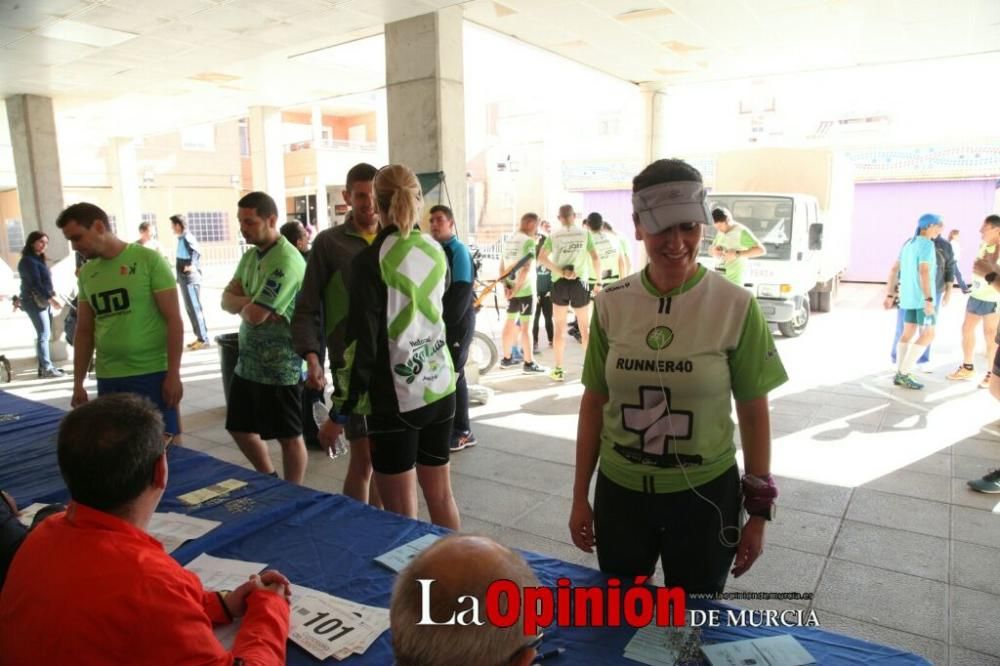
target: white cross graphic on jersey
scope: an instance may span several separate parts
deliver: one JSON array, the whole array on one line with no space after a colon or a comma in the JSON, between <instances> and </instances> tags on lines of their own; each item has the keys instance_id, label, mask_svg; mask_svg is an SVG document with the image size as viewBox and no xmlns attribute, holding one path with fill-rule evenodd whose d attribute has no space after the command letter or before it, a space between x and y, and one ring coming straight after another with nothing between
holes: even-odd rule
<instances>
[{"instance_id":1,"label":"white cross graphic on jersey","mask_svg":"<svg viewBox=\"0 0 1000 666\"><path fill-rule=\"evenodd\" d=\"M658 455L667 453L667 438L690 440L693 416L693 412L669 410L669 390L658 387L640 387L640 405L623 405L622 409L624 429L639 435L642 443L641 447L643 452Z\"/></svg>"}]
</instances>

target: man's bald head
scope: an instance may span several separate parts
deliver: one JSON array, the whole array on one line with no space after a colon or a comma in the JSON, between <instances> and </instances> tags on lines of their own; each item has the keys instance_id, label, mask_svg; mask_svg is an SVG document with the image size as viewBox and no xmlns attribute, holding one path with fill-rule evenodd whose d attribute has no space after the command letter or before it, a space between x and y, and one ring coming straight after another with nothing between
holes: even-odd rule
<instances>
[{"instance_id":1,"label":"man's bald head","mask_svg":"<svg viewBox=\"0 0 1000 666\"><path fill-rule=\"evenodd\" d=\"M481 626L473 625L420 626L424 589L430 598L430 615L434 622L445 622L461 611L468 610L473 602L467 599L459 603L459 597L474 597L477 601L481 616L485 618L485 602L488 588L494 581L507 579L514 582L520 589L539 585L537 578L520 555L486 537L466 535L450 535L434 543L411 562L399 575L393 590L390 612L393 646L397 662L400 666L468 664L506 664L526 642L520 621L507 628L494 627L488 623ZM420 580L434 582L421 585Z\"/></svg>"}]
</instances>

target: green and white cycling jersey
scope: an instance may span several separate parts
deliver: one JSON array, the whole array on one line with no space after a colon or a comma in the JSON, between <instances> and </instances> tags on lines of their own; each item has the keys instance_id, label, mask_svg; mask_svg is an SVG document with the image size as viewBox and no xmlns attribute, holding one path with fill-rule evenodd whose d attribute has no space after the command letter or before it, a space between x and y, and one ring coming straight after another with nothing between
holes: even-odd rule
<instances>
[{"instance_id":1,"label":"green and white cycling jersey","mask_svg":"<svg viewBox=\"0 0 1000 666\"><path fill-rule=\"evenodd\" d=\"M398 234L388 235L379 249L379 267L386 286L386 320L389 346L388 355L400 412L405 413L433 403L455 392L456 375L447 346L442 301L447 285L448 264L444 251L436 241L414 230L406 238Z\"/></svg>"},{"instance_id":2,"label":"green and white cycling jersey","mask_svg":"<svg viewBox=\"0 0 1000 666\"><path fill-rule=\"evenodd\" d=\"M562 226L552 232L543 245L543 249L549 252L549 260L561 268L572 268L576 274L578 279L585 279L592 271L592 261L589 253L595 249L594 243L590 231L573 224L572 226ZM564 279L561 274L553 272L553 281Z\"/></svg>"},{"instance_id":3,"label":"green and white cycling jersey","mask_svg":"<svg viewBox=\"0 0 1000 666\"><path fill-rule=\"evenodd\" d=\"M969 285L971 289L970 296L979 300L992 303L995 302L1000 302L1000 293L995 290L992 284L986 282L982 276L973 274ZM976 255L978 259L985 257L991 257L996 255L997 249L995 245L989 245L981 243Z\"/></svg>"},{"instance_id":4,"label":"green and white cycling jersey","mask_svg":"<svg viewBox=\"0 0 1000 666\"><path fill-rule=\"evenodd\" d=\"M736 287L719 274L699 267L694 277L676 289L660 294L642 271L609 286L598 294L582 379L586 388L609 398L602 411L603 422L600 437L600 469L613 483L640 492L671 493L707 483L720 475L736 462L731 400L748 401L761 397L788 380L767 324L755 299L746 290ZM687 465L683 470L676 465L679 460Z\"/></svg>"},{"instance_id":5,"label":"green and white cycling jersey","mask_svg":"<svg viewBox=\"0 0 1000 666\"><path fill-rule=\"evenodd\" d=\"M619 271L619 259L621 246L618 238L607 232L591 232L591 236L600 261L601 274L598 283L607 284L620 278Z\"/></svg>"},{"instance_id":6,"label":"green and white cycling jersey","mask_svg":"<svg viewBox=\"0 0 1000 666\"><path fill-rule=\"evenodd\" d=\"M738 222L730 221L731 229L727 232L717 234L712 243L712 247L720 247L726 251L744 251L761 245L759 241L747 227ZM747 257L741 257L724 264L725 275L732 283L742 286L743 282L743 273L748 261Z\"/></svg>"},{"instance_id":7,"label":"green and white cycling jersey","mask_svg":"<svg viewBox=\"0 0 1000 666\"><path fill-rule=\"evenodd\" d=\"M537 243L535 239L528 236L522 232L518 231L506 240L504 244L503 255L504 268L508 270L515 265L526 255L534 257ZM534 266L534 258L527 263L528 275L519 291L512 296L516 297L534 296L536 290L533 266ZM520 270L511 275L506 281L508 286L512 288L516 283Z\"/></svg>"}]
</instances>

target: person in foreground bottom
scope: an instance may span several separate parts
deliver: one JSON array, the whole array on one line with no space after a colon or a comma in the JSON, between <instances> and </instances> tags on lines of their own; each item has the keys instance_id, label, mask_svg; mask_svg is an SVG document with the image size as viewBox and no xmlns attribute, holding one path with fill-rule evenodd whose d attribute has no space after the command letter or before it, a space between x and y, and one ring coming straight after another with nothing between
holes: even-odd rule
<instances>
[{"instance_id":1,"label":"person in foreground bottom","mask_svg":"<svg viewBox=\"0 0 1000 666\"><path fill-rule=\"evenodd\" d=\"M520 555L486 537L454 534L440 539L415 558L397 577L390 602L390 622L395 662L398 666L465 666L469 664L525 666L534 662L540 636L523 636L521 620L510 626L444 624L452 615L469 608L469 597L475 598L479 609L484 609L490 583L501 580L511 581L521 590L539 585L537 578ZM439 625L419 624L425 609L429 609L431 616ZM523 619L523 605L519 619ZM425 581L433 581L428 587Z\"/></svg>"},{"instance_id":2,"label":"person in foreground bottom","mask_svg":"<svg viewBox=\"0 0 1000 666\"><path fill-rule=\"evenodd\" d=\"M205 590L195 574L182 568L145 529L164 493L168 478L168 458L162 436L163 422L155 406L145 398L123 393L105 396L76 408L63 419L58 436L58 462L72 500L66 512L50 517L30 533L15 556L0 598L0 661L6 665L72 664L79 666L116 664L178 664L263 666L284 663L289 625L289 581L277 571L264 571L229 593ZM226 624L241 616L244 620L230 652L214 636L212 624Z\"/></svg>"}]
</instances>

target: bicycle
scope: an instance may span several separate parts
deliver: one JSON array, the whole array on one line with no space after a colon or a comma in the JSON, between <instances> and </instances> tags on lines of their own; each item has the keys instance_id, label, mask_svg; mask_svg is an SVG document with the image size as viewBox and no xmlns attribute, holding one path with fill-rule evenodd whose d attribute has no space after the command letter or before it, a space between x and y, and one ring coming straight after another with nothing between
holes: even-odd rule
<instances>
[{"instance_id":1,"label":"bicycle","mask_svg":"<svg viewBox=\"0 0 1000 666\"><path fill-rule=\"evenodd\" d=\"M499 360L499 350L493 338L482 331L475 330L469 352L470 357L478 368L481 375L487 373L492 370ZM493 305L499 321L500 317L499 301L496 291L498 285L502 284L509 276L521 268L534 257L527 255L493 281L485 282L476 277L474 281L477 294L472 307L477 314L483 308L483 303L489 295L493 294ZM470 248L477 273L482 264L482 259L478 248Z\"/></svg>"}]
</instances>

